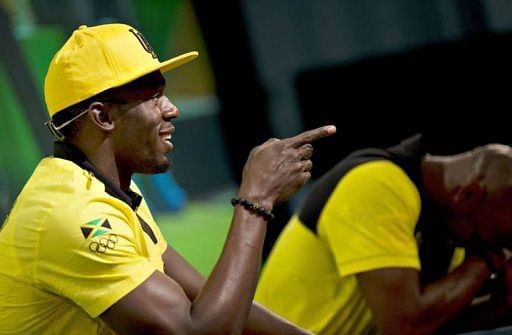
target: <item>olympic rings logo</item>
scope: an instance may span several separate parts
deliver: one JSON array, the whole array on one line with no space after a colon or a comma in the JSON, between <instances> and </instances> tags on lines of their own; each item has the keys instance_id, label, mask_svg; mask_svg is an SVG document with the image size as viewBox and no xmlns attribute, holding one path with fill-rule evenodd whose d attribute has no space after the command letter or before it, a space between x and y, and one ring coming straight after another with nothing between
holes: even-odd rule
<instances>
[{"instance_id":1,"label":"olympic rings logo","mask_svg":"<svg viewBox=\"0 0 512 335\"><path fill-rule=\"evenodd\" d=\"M99 253L104 253L109 249L114 249L118 240L118 239L117 235L113 234L109 234L96 241L94 241L90 243L89 248L91 251Z\"/></svg>"}]
</instances>

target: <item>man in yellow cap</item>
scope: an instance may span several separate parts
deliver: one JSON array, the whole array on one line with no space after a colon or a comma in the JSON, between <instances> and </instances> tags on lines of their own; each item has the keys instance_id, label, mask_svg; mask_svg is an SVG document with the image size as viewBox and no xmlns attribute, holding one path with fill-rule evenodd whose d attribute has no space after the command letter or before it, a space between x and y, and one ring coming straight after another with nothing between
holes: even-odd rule
<instances>
[{"instance_id":1,"label":"man in yellow cap","mask_svg":"<svg viewBox=\"0 0 512 335\"><path fill-rule=\"evenodd\" d=\"M161 62L143 35L132 27L122 24L108 24L92 27L81 26L55 55L49 67L45 82L45 97L51 120L46 124L56 137L54 156L42 159L19 196L0 232L0 333L19 334L215 334L248 332L262 334L302 334L306 332L252 303L267 221L271 221L273 204L286 200L310 178L312 141L333 134L334 126L326 126L283 140L272 139L253 149L246 164L238 195L232 202L235 207L230 231L219 261L207 280L199 274L166 243L131 177L133 173L158 173L166 171L171 165L166 155L172 150L173 119L179 116L178 110L163 93L165 80L162 74L195 58L198 53L192 52Z\"/></svg>"}]
</instances>

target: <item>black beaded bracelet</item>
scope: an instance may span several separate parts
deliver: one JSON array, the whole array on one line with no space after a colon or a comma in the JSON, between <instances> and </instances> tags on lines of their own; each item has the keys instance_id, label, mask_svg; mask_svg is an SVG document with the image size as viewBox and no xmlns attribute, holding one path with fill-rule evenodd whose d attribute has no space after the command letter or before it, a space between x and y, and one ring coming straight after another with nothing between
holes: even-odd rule
<instances>
[{"instance_id":1,"label":"black beaded bracelet","mask_svg":"<svg viewBox=\"0 0 512 335\"><path fill-rule=\"evenodd\" d=\"M247 210L260 216L261 216L268 221L270 221L274 219L274 214L269 210L268 210L261 206L247 199L243 198L233 198L231 199L231 203L234 207L236 205L240 205Z\"/></svg>"}]
</instances>

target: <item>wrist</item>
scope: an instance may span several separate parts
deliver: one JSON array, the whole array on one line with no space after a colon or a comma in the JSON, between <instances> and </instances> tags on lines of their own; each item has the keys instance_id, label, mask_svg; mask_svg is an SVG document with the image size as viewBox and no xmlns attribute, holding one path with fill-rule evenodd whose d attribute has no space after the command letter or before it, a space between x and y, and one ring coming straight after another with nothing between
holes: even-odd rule
<instances>
[{"instance_id":1,"label":"wrist","mask_svg":"<svg viewBox=\"0 0 512 335\"><path fill-rule=\"evenodd\" d=\"M242 198L258 204L259 206L264 208L272 212L275 201L275 199L274 198L264 194L263 192L252 189L253 190L249 190L243 187L241 187L238 193L237 198Z\"/></svg>"},{"instance_id":2,"label":"wrist","mask_svg":"<svg viewBox=\"0 0 512 335\"><path fill-rule=\"evenodd\" d=\"M274 219L274 215L271 210L270 210L255 202L245 198L239 198L232 198L230 203L234 206L240 206L251 213L261 217L267 221L271 221Z\"/></svg>"},{"instance_id":3,"label":"wrist","mask_svg":"<svg viewBox=\"0 0 512 335\"><path fill-rule=\"evenodd\" d=\"M475 256L484 261L490 273L490 277L491 279L495 278L498 272L502 269L504 261L504 257L502 252L498 251L494 251L482 249L476 249L471 251L471 254Z\"/></svg>"}]
</instances>

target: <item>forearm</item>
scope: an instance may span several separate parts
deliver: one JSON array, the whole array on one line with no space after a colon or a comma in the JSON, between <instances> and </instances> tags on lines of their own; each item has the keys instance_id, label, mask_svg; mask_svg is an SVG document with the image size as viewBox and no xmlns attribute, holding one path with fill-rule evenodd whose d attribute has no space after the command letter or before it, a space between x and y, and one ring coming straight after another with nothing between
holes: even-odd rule
<instances>
[{"instance_id":1,"label":"forearm","mask_svg":"<svg viewBox=\"0 0 512 335\"><path fill-rule=\"evenodd\" d=\"M253 303L249 313L248 319L245 325L243 332L245 334L311 334L300 328L260 305L256 303ZM168 247L164 255L165 268L167 275L177 281L183 288L190 299L195 300L207 280L198 272L182 257L171 247Z\"/></svg>"},{"instance_id":2,"label":"forearm","mask_svg":"<svg viewBox=\"0 0 512 335\"><path fill-rule=\"evenodd\" d=\"M485 303L475 306L471 306L455 318L455 319L448 322L440 329L439 334L450 334L497 328L512 324L511 320L512 318L512 310L507 306L501 303L497 305L493 303Z\"/></svg>"},{"instance_id":3,"label":"forearm","mask_svg":"<svg viewBox=\"0 0 512 335\"><path fill-rule=\"evenodd\" d=\"M251 305L255 289L261 258L261 254L266 228L266 222L260 217L237 205L235 209L232 222L224 248L217 263L202 289L193 302L191 310L191 319L199 321L194 323L216 333L240 333L246 322Z\"/></svg>"},{"instance_id":4,"label":"forearm","mask_svg":"<svg viewBox=\"0 0 512 335\"><path fill-rule=\"evenodd\" d=\"M480 259L476 257L470 257L459 267L440 280L427 286L422 290L417 312L415 315L415 320L419 329L424 329L426 333L436 332L442 325L456 317L459 313L469 305L490 275L490 271L484 262Z\"/></svg>"},{"instance_id":5,"label":"forearm","mask_svg":"<svg viewBox=\"0 0 512 335\"><path fill-rule=\"evenodd\" d=\"M262 306L254 302L250 311L249 318L243 332L244 335L268 335L273 334L288 335L313 334L295 325L284 319Z\"/></svg>"},{"instance_id":6,"label":"forearm","mask_svg":"<svg viewBox=\"0 0 512 335\"><path fill-rule=\"evenodd\" d=\"M484 261L476 257L469 257L464 263L441 279L424 287L420 285L420 273L414 269L400 268L389 268L370 271L358 274L358 281L365 299L372 313L379 332L383 334L435 334L443 324L454 317L469 305L475 295L490 274L489 270Z\"/></svg>"},{"instance_id":7,"label":"forearm","mask_svg":"<svg viewBox=\"0 0 512 335\"><path fill-rule=\"evenodd\" d=\"M505 326L512 324L512 308L509 304L506 298L505 292L498 292L484 302L473 304L465 309L453 319L449 321L441 328L440 333L445 334L449 334L466 332L484 329L492 329Z\"/></svg>"}]
</instances>

